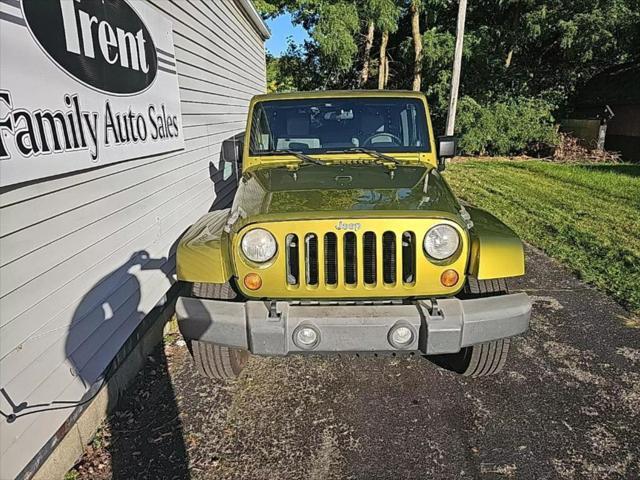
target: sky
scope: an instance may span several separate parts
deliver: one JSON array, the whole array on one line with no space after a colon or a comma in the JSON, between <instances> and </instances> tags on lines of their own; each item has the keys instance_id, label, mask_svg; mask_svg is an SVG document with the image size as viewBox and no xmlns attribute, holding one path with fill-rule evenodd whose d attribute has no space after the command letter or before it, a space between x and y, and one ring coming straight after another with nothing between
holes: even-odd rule
<instances>
[{"instance_id":1,"label":"sky","mask_svg":"<svg viewBox=\"0 0 640 480\"><path fill-rule=\"evenodd\" d=\"M275 56L279 56L287 50L287 39L290 35L296 43L301 44L304 40L308 38L307 32L300 26L294 26L291 21L291 16L288 12L275 18L266 21L267 25L271 32L271 37L266 43L267 52Z\"/></svg>"}]
</instances>

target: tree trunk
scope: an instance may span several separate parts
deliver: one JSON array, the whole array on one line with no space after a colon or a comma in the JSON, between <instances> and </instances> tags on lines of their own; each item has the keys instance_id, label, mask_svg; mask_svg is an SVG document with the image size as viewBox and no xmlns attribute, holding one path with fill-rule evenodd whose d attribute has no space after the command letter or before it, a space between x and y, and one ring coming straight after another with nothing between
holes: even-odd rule
<instances>
[{"instance_id":1,"label":"tree trunk","mask_svg":"<svg viewBox=\"0 0 640 480\"><path fill-rule=\"evenodd\" d=\"M512 62L513 55L514 51L513 48L509 50L509 51L505 61L505 68L509 68Z\"/></svg>"},{"instance_id":2,"label":"tree trunk","mask_svg":"<svg viewBox=\"0 0 640 480\"><path fill-rule=\"evenodd\" d=\"M384 89L385 85L386 71L387 64L386 53L386 48L388 43L389 33L385 30L382 34L381 44L380 47L379 66L378 85L378 89Z\"/></svg>"},{"instance_id":3,"label":"tree trunk","mask_svg":"<svg viewBox=\"0 0 640 480\"><path fill-rule=\"evenodd\" d=\"M388 85L389 77L390 73L389 64L389 60L388 56L385 60L385 71L384 88L386 89Z\"/></svg>"},{"instance_id":4,"label":"tree trunk","mask_svg":"<svg viewBox=\"0 0 640 480\"><path fill-rule=\"evenodd\" d=\"M423 60L422 51L422 38L420 30L420 11L419 0L412 0L410 9L412 18L411 20L412 28L412 35L414 47L414 65L413 88L414 91L421 91L421 77Z\"/></svg>"},{"instance_id":5,"label":"tree trunk","mask_svg":"<svg viewBox=\"0 0 640 480\"><path fill-rule=\"evenodd\" d=\"M360 87L365 86L368 81L369 76L370 58L371 51L374 38L375 26L373 21L371 20L368 25L368 29L365 43L363 55L363 65L361 74L360 79Z\"/></svg>"}]
</instances>

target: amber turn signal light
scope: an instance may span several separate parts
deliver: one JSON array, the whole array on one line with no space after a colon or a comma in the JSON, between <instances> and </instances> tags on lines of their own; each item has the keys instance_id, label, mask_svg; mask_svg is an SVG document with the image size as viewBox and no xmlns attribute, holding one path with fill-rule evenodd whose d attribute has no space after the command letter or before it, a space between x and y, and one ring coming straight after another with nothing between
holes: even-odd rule
<instances>
[{"instance_id":1,"label":"amber turn signal light","mask_svg":"<svg viewBox=\"0 0 640 480\"><path fill-rule=\"evenodd\" d=\"M244 278L244 284L247 289L252 290L258 290L262 285L262 280L260 276L256 273L248 273Z\"/></svg>"},{"instance_id":2,"label":"amber turn signal light","mask_svg":"<svg viewBox=\"0 0 640 480\"><path fill-rule=\"evenodd\" d=\"M443 286L448 287L452 287L457 283L459 279L459 275L455 270L451 269L446 269L441 275L440 279Z\"/></svg>"}]
</instances>

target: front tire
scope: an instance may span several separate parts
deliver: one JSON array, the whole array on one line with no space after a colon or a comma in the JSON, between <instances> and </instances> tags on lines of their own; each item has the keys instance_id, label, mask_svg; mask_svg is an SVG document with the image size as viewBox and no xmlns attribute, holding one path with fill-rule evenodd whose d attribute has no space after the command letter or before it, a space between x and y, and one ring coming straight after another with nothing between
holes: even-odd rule
<instances>
[{"instance_id":1,"label":"front tire","mask_svg":"<svg viewBox=\"0 0 640 480\"><path fill-rule=\"evenodd\" d=\"M510 338L506 338L462 348L459 353L429 356L428 359L442 368L467 376L475 378L496 374L502 371L507 360L510 344ZM461 296L468 298L475 298L499 295L508 293L508 288L505 279L479 280L473 277L469 277Z\"/></svg>"},{"instance_id":2,"label":"front tire","mask_svg":"<svg viewBox=\"0 0 640 480\"><path fill-rule=\"evenodd\" d=\"M207 343L192 339L186 339L190 346L190 350L195 365L199 373L206 377L217 380L228 380L237 378L246 365L250 356L249 352L243 349L236 349L216 344ZM192 296L200 298L222 300L234 300L238 295L228 282L224 284L194 283L192 287Z\"/></svg>"},{"instance_id":3,"label":"front tire","mask_svg":"<svg viewBox=\"0 0 640 480\"><path fill-rule=\"evenodd\" d=\"M192 340L191 345L192 354L195 365L199 373L204 376L212 379L221 380L231 380L237 378L247 363L249 358L249 352L241 349L234 349L224 346Z\"/></svg>"}]
</instances>

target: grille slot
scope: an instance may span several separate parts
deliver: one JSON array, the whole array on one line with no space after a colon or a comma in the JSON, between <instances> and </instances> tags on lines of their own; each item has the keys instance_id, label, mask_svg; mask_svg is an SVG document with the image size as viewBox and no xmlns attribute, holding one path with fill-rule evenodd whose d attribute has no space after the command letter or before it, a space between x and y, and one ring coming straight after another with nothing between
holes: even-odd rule
<instances>
[{"instance_id":1,"label":"grille slot","mask_svg":"<svg viewBox=\"0 0 640 480\"><path fill-rule=\"evenodd\" d=\"M317 286L319 277L318 270L318 239L316 234L307 234L305 237L305 272L307 285Z\"/></svg>"},{"instance_id":2,"label":"grille slot","mask_svg":"<svg viewBox=\"0 0 640 480\"><path fill-rule=\"evenodd\" d=\"M356 234L352 232L349 232L344 235L344 269L345 283L348 285L353 285L357 284L357 255Z\"/></svg>"},{"instance_id":3,"label":"grille slot","mask_svg":"<svg viewBox=\"0 0 640 480\"><path fill-rule=\"evenodd\" d=\"M286 261L287 273L286 271L287 283L290 285L299 285L299 247L297 234L288 234L285 241L286 249Z\"/></svg>"},{"instance_id":4,"label":"grille slot","mask_svg":"<svg viewBox=\"0 0 640 480\"><path fill-rule=\"evenodd\" d=\"M286 281L289 286L294 287L324 288L329 290L341 286L357 289L361 288L374 289L382 288L387 289L404 286L409 287L416 285L418 256L421 247L417 240L418 235L413 231L405 231L398 229L378 233L373 231L357 232L327 232L322 234L300 231L285 235Z\"/></svg>"},{"instance_id":5,"label":"grille slot","mask_svg":"<svg viewBox=\"0 0 640 480\"><path fill-rule=\"evenodd\" d=\"M372 232L366 232L363 236L363 253L364 267L363 265L364 283L367 284L372 285L376 284L376 235Z\"/></svg>"},{"instance_id":6,"label":"grille slot","mask_svg":"<svg viewBox=\"0 0 640 480\"><path fill-rule=\"evenodd\" d=\"M402 281L406 284L410 284L415 282L416 268L416 241L414 232L405 231L402 235Z\"/></svg>"},{"instance_id":7,"label":"grille slot","mask_svg":"<svg viewBox=\"0 0 640 480\"><path fill-rule=\"evenodd\" d=\"M394 284L396 281L396 237L394 232L387 231L383 235L382 250L383 248L383 280L385 284Z\"/></svg>"},{"instance_id":8,"label":"grille slot","mask_svg":"<svg viewBox=\"0 0 640 480\"><path fill-rule=\"evenodd\" d=\"M329 285L337 285L338 281L337 242L337 237L335 233L327 233L324 237L324 254L325 276L325 282Z\"/></svg>"}]
</instances>

